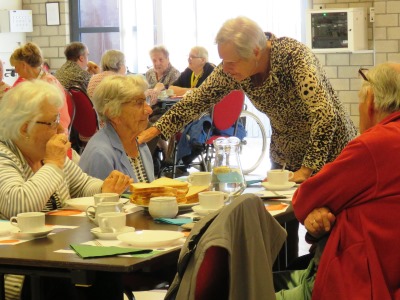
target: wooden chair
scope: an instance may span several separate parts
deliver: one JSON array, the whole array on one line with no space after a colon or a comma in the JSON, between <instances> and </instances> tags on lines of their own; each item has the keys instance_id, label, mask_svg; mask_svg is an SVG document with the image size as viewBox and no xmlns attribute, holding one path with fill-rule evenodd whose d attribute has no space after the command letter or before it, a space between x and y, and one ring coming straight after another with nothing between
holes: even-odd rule
<instances>
[{"instance_id":1,"label":"wooden chair","mask_svg":"<svg viewBox=\"0 0 400 300\"><path fill-rule=\"evenodd\" d=\"M72 124L73 130L73 139L72 141L73 147L77 152L81 154L90 138L96 133L99 128L97 114L89 97L80 87L75 86L68 89L72 97L75 107L75 114L74 119Z\"/></svg>"}]
</instances>

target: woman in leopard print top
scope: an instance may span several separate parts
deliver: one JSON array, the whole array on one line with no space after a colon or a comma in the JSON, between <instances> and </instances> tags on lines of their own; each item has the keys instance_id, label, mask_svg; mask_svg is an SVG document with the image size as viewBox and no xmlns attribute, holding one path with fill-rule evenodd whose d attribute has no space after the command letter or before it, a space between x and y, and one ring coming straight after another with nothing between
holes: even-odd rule
<instances>
[{"instance_id":1,"label":"woman in leopard print top","mask_svg":"<svg viewBox=\"0 0 400 300\"><path fill-rule=\"evenodd\" d=\"M164 138L168 138L219 101L232 90L237 89L243 90L254 106L269 117L272 129L270 156L274 167L285 164L287 168L295 172L293 180L300 183L312 174L317 172L327 163L334 160L348 142L356 136L356 130L331 85L321 65L314 54L306 46L291 38L273 38L267 41L264 33L256 23L244 17L227 20L216 36L219 54L223 61L199 88L188 94L151 127L140 135L140 141L145 142L155 135L162 134Z\"/></svg>"}]
</instances>

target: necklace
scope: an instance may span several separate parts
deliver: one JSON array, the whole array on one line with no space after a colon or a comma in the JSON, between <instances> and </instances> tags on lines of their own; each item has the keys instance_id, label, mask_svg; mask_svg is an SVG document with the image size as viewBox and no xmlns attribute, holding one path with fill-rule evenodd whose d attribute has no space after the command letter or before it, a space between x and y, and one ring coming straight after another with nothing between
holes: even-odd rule
<instances>
[{"instance_id":1,"label":"necklace","mask_svg":"<svg viewBox=\"0 0 400 300\"><path fill-rule=\"evenodd\" d=\"M203 75L203 71L198 75L197 76L193 73L195 72L192 72L191 77L191 88L195 88L196 87L200 77Z\"/></svg>"}]
</instances>

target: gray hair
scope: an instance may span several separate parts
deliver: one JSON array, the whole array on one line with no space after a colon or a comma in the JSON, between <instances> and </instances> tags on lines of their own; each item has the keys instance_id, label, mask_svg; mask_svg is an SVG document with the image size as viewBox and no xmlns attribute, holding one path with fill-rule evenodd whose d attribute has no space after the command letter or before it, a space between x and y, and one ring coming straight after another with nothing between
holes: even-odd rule
<instances>
[{"instance_id":1,"label":"gray hair","mask_svg":"<svg viewBox=\"0 0 400 300\"><path fill-rule=\"evenodd\" d=\"M46 102L60 109L64 103L65 95L61 92L60 88L53 84L40 80L33 80L31 81L25 81L7 91L0 102L0 138L3 140L9 139L14 140L20 138L20 129L25 123L29 123L28 128L28 134L32 129L34 123L41 118L43 114L41 110L42 104Z\"/></svg>"},{"instance_id":2,"label":"gray hair","mask_svg":"<svg viewBox=\"0 0 400 300\"><path fill-rule=\"evenodd\" d=\"M217 44L232 43L235 47L238 55L242 58L246 59L250 58L253 54L253 50L258 47L260 49L265 49L267 40L264 32L257 23L246 17L238 17L236 18L227 20L222 26L217 35L215 41Z\"/></svg>"},{"instance_id":3,"label":"gray hair","mask_svg":"<svg viewBox=\"0 0 400 300\"><path fill-rule=\"evenodd\" d=\"M383 63L372 68L367 72L366 76L369 81L364 81L362 87L360 91L360 95L363 100L365 99L367 92L369 88L373 91L374 97L374 102L375 108L379 111L387 113L392 113L400 110L400 74L399 67L396 68L394 63Z\"/></svg>"},{"instance_id":4,"label":"gray hair","mask_svg":"<svg viewBox=\"0 0 400 300\"><path fill-rule=\"evenodd\" d=\"M67 60L72 61L78 61L79 57L84 55L86 50L87 50L87 46L84 44L80 42L71 42L71 43L67 45L64 51L65 56Z\"/></svg>"},{"instance_id":5,"label":"gray hair","mask_svg":"<svg viewBox=\"0 0 400 300\"><path fill-rule=\"evenodd\" d=\"M149 51L150 56L151 56L155 53L163 53L164 56L168 59L169 59L169 54L168 50L164 47L166 46L158 45L160 46L156 46Z\"/></svg>"},{"instance_id":6,"label":"gray hair","mask_svg":"<svg viewBox=\"0 0 400 300\"><path fill-rule=\"evenodd\" d=\"M148 83L143 75L112 75L104 78L95 90L92 100L96 111L102 121L109 121L110 118L121 116L121 108L122 104L129 102L140 96L142 96L148 87Z\"/></svg>"},{"instance_id":7,"label":"gray hair","mask_svg":"<svg viewBox=\"0 0 400 300\"><path fill-rule=\"evenodd\" d=\"M108 50L102 55L101 62L101 67L103 71L112 71L117 72L121 69L124 64L125 66L125 57L124 53L118 50Z\"/></svg>"},{"instance_id":8,"label":"gray hair","mask_svg":"<svg viewBox=\"0 0 400 300\"><path fill-rule=\"evenodd\" d=\"M196 46L192 48L191 51L195 51L196 52L198 57L204 58L207 63L208 61L208 52L205 47L200 46Z\"/></svg>"}]
</instances>

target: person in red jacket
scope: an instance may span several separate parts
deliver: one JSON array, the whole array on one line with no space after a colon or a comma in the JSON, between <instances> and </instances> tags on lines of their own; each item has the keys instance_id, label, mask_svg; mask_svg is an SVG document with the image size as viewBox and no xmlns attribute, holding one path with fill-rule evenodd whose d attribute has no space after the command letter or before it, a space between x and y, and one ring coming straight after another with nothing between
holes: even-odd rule
<instances>
[{"instance_id":1,"label":"person in red jacket","mask_svg":"<svg viewBox=\"0 0 400 300\"><path fill-rule=\"evenodd\" d=\"M358 70L364 81L359 93L360 131L361 135L349 142L338 157L331 163L325 165L319 173L302 183L295 194L293 200L294 212L299 221L305 225L310 235L316 240L329 234L327 241L319 262L312 294L312 299L336 300L341 299L400 299L400 230L398 225L400 214L400 64L385 63L368 70L362 69Z\"/></svg>"}]
</instances>

